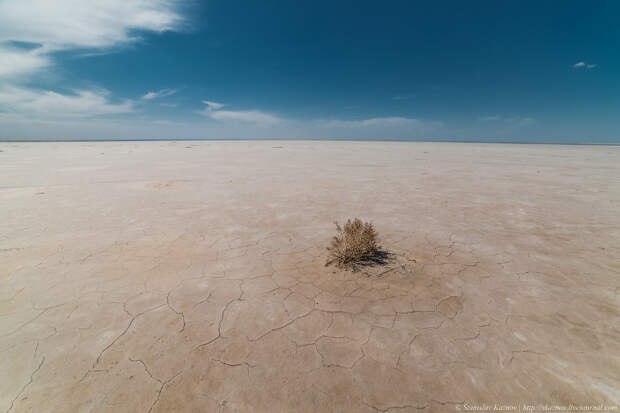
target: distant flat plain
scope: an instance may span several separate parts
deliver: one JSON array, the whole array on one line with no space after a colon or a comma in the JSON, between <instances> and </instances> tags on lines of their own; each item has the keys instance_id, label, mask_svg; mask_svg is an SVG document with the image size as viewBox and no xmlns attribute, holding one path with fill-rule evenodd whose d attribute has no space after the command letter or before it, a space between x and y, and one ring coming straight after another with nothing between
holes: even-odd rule
<instances>
[{"instance_id":1,"label":"distant flat plain","mask_svg":"<svg viewBox=\"0 0 620 413\"><path fill-rule=\"evenodd\" d=\"M569 406L618 405L620 397L620 303L620 147L388 142L267 141L0 143L0 410L9 412L334 411L453 411L487 405ZM387 265L352 273L325 266L326 247L335 231L334 222L357 216L373 222L392 257Z\"/></svg>"}]
</instances>

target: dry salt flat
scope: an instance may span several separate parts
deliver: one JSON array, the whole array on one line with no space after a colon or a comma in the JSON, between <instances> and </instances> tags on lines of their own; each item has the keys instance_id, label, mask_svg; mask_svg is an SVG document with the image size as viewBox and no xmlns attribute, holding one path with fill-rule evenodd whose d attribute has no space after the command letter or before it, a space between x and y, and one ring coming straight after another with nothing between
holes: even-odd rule
<instances>
[{"instance_id":1,"label":"dry salt flat","mask_svg":"<svg viewBox=\"0 0 620 413\"><path fill-rule=\"evenodd\" d=\"M620 397L620 309L618 298L620 274L620 147L608 146L566 146L430 143L330 142L200 142L0 143L0 410L7 412L288 412L363 412L454 411L477 405L618 405ZM326 247L335 231L334 222L357 216L374 223L391 258L385 266L349 272L325 266Z\"/></svg>"}]
</instances>

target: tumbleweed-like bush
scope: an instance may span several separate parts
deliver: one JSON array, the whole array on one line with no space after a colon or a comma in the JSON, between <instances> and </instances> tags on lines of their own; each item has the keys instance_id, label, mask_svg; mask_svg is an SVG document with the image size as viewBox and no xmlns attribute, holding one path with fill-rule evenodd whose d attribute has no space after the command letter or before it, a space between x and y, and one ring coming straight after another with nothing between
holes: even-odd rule
<instances>
[{"instance_id":1,"label":"tumbleweed-like bush","mask_svg":"<svg viewBox=\"0 0 620 413\"><path fill-rule=\"evenodd\" d=\"M349 219L342 228L336 221L336 226L338 234L333 237L331 244L327 249L329 253L328 259L326 265L334 264L339 268L357 270L361 266L381 264L386 256L385 252L381 250L379 243L378 234L372 223L364 222L357 217L352 221Z\"/></svg>"}]
</instances>

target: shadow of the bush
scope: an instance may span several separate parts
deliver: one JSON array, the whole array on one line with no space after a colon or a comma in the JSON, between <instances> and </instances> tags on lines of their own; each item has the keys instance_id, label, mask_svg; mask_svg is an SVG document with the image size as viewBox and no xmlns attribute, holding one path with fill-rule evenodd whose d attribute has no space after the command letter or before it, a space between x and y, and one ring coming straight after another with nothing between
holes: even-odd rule
<instances>
[{"instance_id":1,"label":"shadow of the bush","mask_svg":"<svg viewBox=\"0 0 620 413\"><path fill-rule=\"evenodd\" d=\"M394 256L387 251L382 249L380 249L375 251L370 255L367 256L363 259L353 263L352 271L358 271L364 268L369 267L374 267L386 265L394 261Z\"/></svg>"}]
</instances>

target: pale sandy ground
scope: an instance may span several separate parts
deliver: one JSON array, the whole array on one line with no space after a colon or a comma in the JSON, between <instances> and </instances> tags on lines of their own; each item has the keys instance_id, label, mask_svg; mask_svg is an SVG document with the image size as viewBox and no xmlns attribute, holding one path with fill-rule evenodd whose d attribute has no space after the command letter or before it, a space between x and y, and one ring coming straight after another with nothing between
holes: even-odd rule
<instances>
[{"instance_id":1,"label":"pale sandy ground","mask_svg":"<svg viewBox=\"0 0 620 413\"><path fill-rule=\"evenodd\" d=\"M10 412L60 412L399 411L456 411L475 404L617 405L620 398L620 307L618 302L620 263L620 147L542 146L424 143L283 142L114 142L110 143L0 143L0 410ZM350 274L325 267L325 248L334 232L333 221L356 216L373 221L395 259L388 267Z\"/></svg>"}]
</instances>

